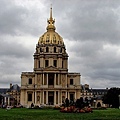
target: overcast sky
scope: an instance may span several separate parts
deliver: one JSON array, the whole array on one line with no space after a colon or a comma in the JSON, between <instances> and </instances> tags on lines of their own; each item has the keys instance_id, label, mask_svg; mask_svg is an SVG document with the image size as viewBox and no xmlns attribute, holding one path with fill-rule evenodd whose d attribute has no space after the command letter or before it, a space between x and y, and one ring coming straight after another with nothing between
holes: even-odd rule
<instances>
[{"instance_id":1,"label":"overcast sky","mask_svg":"<svg viewBox=\"0 0 120 120\"><path fill-rule=\"evenodd\" d=\"M50 7L52 3L53 11L53 17L56 21L55 24L57 32L62 36L66 46L67 51L69 55L69 72L79 72L81 75L81 84L89 84L91 88L101 88L120 87L120 0L59 0L0 0L0 87L9 87L10 82L11 83L20 85L21 79L21 73L27 71L33 71L33 55L35 51L36 45L40 36L46 31L47 22L47 18L49 18Z\"/></svg>"}]
</instances>

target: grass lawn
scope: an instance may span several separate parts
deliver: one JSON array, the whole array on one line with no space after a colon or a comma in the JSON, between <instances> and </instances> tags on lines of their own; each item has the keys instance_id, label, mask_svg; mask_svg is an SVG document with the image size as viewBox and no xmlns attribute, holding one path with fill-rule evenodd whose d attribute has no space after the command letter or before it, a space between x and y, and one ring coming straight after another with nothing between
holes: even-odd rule
<instances>
[{"instance_id":1,"label":"grass lawn","mask_svg":"<svg viewBox=\"0 0 120 120\"><path fill-rule=\"evenodd\" d=\"M44 109L34 109L18 108L14 108L6 111L6 109L0 109L0 120L120 120L120 111L119 109L115 109L99 110L94 110L93 113L62 113L58 111L60 110Z\"/></svg>"}]
</instances>

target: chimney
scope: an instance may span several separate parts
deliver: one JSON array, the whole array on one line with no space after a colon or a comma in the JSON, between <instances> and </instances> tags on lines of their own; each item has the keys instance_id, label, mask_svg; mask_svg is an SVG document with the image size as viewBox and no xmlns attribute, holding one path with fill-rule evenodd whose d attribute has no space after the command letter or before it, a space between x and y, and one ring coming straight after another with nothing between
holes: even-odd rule
<instances>
[{"instance_id":1,"label":"chimney","mask_svg":"<svg viewBox=\"0 0 120 120\"><path fill-rule=\"evenodd\" d=\"M12 87L12 83L10 83L10 89Z\"/></svg>"},{"instance_id":2,"label":"chimney","mask_svg":"<svg viewBox=\"0 0 120 120\"><path fill-rule=\"evenodd\" d=\"M89 89L89 85L87 84L83 85L85 86L85 89Z\"/></svg>"}]
</instances>

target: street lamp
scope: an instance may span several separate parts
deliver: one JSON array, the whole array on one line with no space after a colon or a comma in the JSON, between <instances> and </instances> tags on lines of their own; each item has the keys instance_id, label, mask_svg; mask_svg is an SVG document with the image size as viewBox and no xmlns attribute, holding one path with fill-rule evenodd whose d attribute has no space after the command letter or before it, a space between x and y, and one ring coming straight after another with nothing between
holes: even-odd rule
<instances>
[{"instance_id":1,"label":"street lamp","mask_svg":"<svg viewBox=\"0 0 120 120\"><path fill-rule=\"evenodd\" d=\"M68 87L69 85L67 83L67 99L68 97Z\"/></svg>"},{"instance_id":2,"label":"street lamp","mask_svg":"<svg viewBox=\"0 0 120 120\"><path fill-rule=\"evenodd\" d=\"M94 99L93 103L94 101L94 109L95 107L96 100Z\"/></svg>"},{"instance_id":3,"label":"street lamp","mask_svg":"<svg viewBox=\"0 0 120 120\"><path fill-rule=\"evenodd\" d=\"M120 95L118 95L119 99L119 110L120 108Z\"/></svg>"}]
</instances>

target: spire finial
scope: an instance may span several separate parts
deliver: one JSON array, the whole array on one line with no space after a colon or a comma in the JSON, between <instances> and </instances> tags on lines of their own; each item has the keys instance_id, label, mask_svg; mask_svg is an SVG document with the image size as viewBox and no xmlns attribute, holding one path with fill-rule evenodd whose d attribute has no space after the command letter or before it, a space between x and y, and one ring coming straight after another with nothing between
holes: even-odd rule
<instances>
[{"instance_id":1,"label":"spire finial","mask_svg":"<svg viewBox=\"0 0 120 120\"><path fill-rule=\"evenodd\" d=\"M52 14L52 5L51 3L50 14L50 18L46 21L48 22L47 31L50 30L54 30L55 32L55 28L56 29L54 25L55 21L55 18L53 21Z\"/></svg>"},{"instance_id":2,"label":"spire finial","mask_svg":"<svg viewBox=\"0 0 120 120\"><path fill-rule=\"evenodd\" d=\"M50 14L50 20L54 19L52 17L52 5L51 3Z\"/></svg>"}]
</instances>

